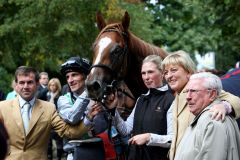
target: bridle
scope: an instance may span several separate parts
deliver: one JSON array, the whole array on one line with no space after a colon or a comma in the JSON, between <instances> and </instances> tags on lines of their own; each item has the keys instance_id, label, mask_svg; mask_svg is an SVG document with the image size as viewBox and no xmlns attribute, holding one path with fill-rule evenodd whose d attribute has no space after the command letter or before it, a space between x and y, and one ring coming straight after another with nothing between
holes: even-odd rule
<instances>
[{"instance_id":1,"label":"bridle","mask_svg":"<svg viewBox=\"0 0 240 160\"><path fill-rule=\"evenodd\" d=\"M101 32L101 33L99 36L103 33L108 32L116 32L121 36L122 36L124 40L124 44L123 48L119 54L119 56L122 56L122 62L117 62L118 58L115 58L115 61L113 61L112 64L109 65L104 64L100 63L96 64L91 66L90 71L94 68L101 68L106 71L109 72L112 77L112 82L109 83L111 84L106 84L103 89L103 95L100 101L103 105L104 106L105 106L105 102L104 104L105 99L109 94L117 92L120 92L130 98L135 101L135 98L127 92L121 88L120 89L119 85L123 79L123 74L122 76L120 75L123 70L124 65L125 63L123 62L126 62L126 65L128 65L128 60L130 59L127 59L128 53L128 43L127 39L128 35L126 32L122 32L117 28L108 28ZM112 127L112 121L114 113L112 109L107 109L108 117L108 132L107 130L109 141L112 143L114 143L112 139L112 133L111 135ZM119 72L114 70L112 67L114 65L111 65L116 62L119 63L121 66Z\"/></svg>"},{"instance_id":2,"label":"bridle","mask_svg":"<svg viewBox=\"0 0 240 160\"><path fill-rule=\"evenodd\" d=\"M122 65L125 59L126 58L127 58L128 49L128 45L127 40L128 34L125 32L123 32L116 28L109 28L105 30L101 33L110 32L116 32L118 33L123 37L124 41L124 46L122 50L121 56L123 56L122 61L123 59ZM92 65L90 69L91 72L91 69L96 68L101 68L108 71L111 75L112 77L117 78L116 71L114 71L111 67L111 66L99 63L95 65ZM123 65L122 67L124 67Z\"/></svg>"},{"instance_id":3,"label":"bridle","mask_svg":"<svg viewBox=\"0 0 240 160\"><path fill-rule=\"evenodd\" d=\"M125 95L134 100L135 100L135 98L129 94L129 93L122 89L117 87L119 83L123 80L123 78L120 74L123 69L125 63L124 62L125 60L128 64L127 54L128 56L128 40L127 42L128 34L125 32L121 31L117 28L116 27L114 28L108 28L101 32L101 33L99 36L103 33L108 32L116 32L121 36L123 37L124 41L124 45L121 51L121 53L119 53L119 56L123 56L122 61L123 62L116 62L122 65L119 72L114 70L111 66L112 65L108 65L100 63L93 65L90 67L90 71L94 68L101 68L105 70L110 73L113 78L112 82L109 84L107 84L103 90L107 90L107 88L108 88L113 91L117 91L121 92ZM115 61L119 60L116 58L115 58L116 59ZM112 64L115 63L114 61Z\"/></svg>"}]
</instances>

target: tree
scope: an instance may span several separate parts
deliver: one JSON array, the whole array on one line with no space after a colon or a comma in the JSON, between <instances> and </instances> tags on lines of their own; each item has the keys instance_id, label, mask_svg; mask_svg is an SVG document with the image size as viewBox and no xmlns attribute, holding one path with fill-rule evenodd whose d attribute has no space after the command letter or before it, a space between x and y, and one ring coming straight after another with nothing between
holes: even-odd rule
<instances>
[{"instance_id":1,"label":"tree","mask_svg":"<svg viewBox=\"0 0 240 160\"><path fill-rule=\"evenodd\" d=\"M217 52L219 56L217 56L218 68L228 69L232 67L233 67L236 62L240 60L240 43L239 39L240 35L240 1L238 0L221 0L217 1L211 0L204 0L203 2L205 5L208 13L216 16L214 22L214 27L220 30L220 34L218 38L218 41Z\"/></svg>"},{"instance_id":2,"label":"tree","mask_svg":"<svg viewBox=\"0 0 240 160\"><path fill-rule=\"evenodd\" d=\"M209 51L213 51L217 53L217 68L226 70L236 62L240 57L239 49L240 19L239 15L240 9L240 0L234 0L159 0L155 6L147 0L70 0L66 1L62 0L43 0L39 1L33 0L2 0L0 3L0 74L1 78L0 84L0 88L5 91L9 90L12 77L17 66L24 65L30 65L36 68L40 71L47 71L60 78L59 71L59 67L68 57L79 55L92 59L92 45L98 33L95 23L95 13L100 10L106 19L115 21L120 19L126 10L131 16L130 29L134 34L146 41L154 44L160 47L164 47L169 51L173 51L182 49L192 54L195 52L204 53Z\"/></svg>"},{"instance_id":3,"label":"tree","mask_svg":"<svg viewBox=\"0 0 240 160\"><path fill-rule=\"evenodd\" d=\"M192 54L196 52L205 53L210 51L214 51L217 55L217 68L221 70L227 70L233 66L233 65L239 58L240 53L238 52L240 48L239 42L240 20L239 14L240 12L240 2L236 0L222 0L218 1L212 0L203 0L205 1L197 0L170 0L172 1L164 0L158 0L158 3L155 5L148 3L148 5L153 11L155 18L155 28L159 28L154 41L158 43L163 43L171 51L182 49Z\"/></svg>"},{"instance_id":4,"label":"tree","mask_svg":"<svg viewBox=\"0 0 240 160\"><path fill-rule=\"evenodd\" d=\"M95 20L95 14L98 8L102 3L102 1L88 0L89 1L75 0L66 1L60 0L45 0L39 1L31 0L27 1L23 0L13 0L9 1L0 1L0 55L3 72L0 74L9 75L5 77L11 77L17 66L24 65L30 65L36 68L40 71L42 70L49 71L58 71L61 63L69 57L78 55L91 58L91 46L97 32L96 28L94 24ZM0 87L8 86L1 79ZM11 80L9 78L8 83L10 84Z\"/></svg>"}]
</instances>

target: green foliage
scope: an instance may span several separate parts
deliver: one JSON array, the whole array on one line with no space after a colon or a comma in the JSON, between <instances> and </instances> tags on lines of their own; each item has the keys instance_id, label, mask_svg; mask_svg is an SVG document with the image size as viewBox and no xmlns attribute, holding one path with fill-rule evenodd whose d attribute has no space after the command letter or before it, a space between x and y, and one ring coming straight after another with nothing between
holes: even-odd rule
<instances>
[{"instance_id":1,"label":"green foliage","mask_svg":"<svg viewBox=\"0 0 240 160\"><path fill-rule=\"evenodd\" d=\"M89 1L81 0L35 0L13 0L9 1L0 1L0 60L1 64L8 73L3 73L9 75L13 74L17 66L24 65L29 65L35 67L40 71L44 70L49 72L53 71L58 72L60 64L69 57L78 55L91 58L91 46L97 33L96 28L94 24L95 20L95 14L98 9L98 6L101 6L102 1L88 0ZM4 88L5 83L1 82L0 88ZM12 80L7 79L8 83L10 84Z\"/></svg>"},{"instance_id":2,"label":"green foliage","mask_svg":"<svg viewBox=\"0 0 240 160\"><path fill-rule=\"evenodd\" d=\"M158 28L154 38L155 43L163 43L171 51L182 49L192 54L195 52L205 53L213 50L216 54L216 61L217 69L226 70L233 67L235 62L240 60L240 55L239 51L240 47L239 35L240 31L240 0L222 0L218 1L214 0L170 0L172 1L164 0L159 0L157 5L147 5L154 11L155 21L155 28Z\"/></svg>"},{"instance_id":3,"label":"green foliage","mask_svg":"<svg viewBox=\"0 0 240 160\"><path fill-rule=\"evenodd\" d=\"M146 41L165 48L169 51L184 50L192 54L195 52L204 53L211 51L217 52L217 69L226 70L233 66L236 61L240 60L240 43L239 39L240 35L240 0L161 0L155 5L149 4L149 0L144 3L136 3L140 1L120 0L7 0L0 0L0 74L1 78L0 83L0 89L6 92L10 90L10 84L16 67L23 65L30 65L36 68L40 71L46 71L56 76L59 75L59 67L61 63L71 56L80 55L91 59L92 55L92 45L98 33L95 22L95 16L97 11L101 11L106 19L111 20L120 20L126 10L130 15L130 30L136 35Z\"/></svg>"},{"instance_id":4,"label":"green foliage","mask_svg":"<svg viewBox=\"0 0 240 160\"><path fill-rule=\"evenodd\" d=\"M14 77L14 75L11 75L7 73L6 69L5 69L2 67L0 67L0 78L1 76L0 82L1 86L0 84L1 88L0 89L2 91L4 91L6 97L7 92L12 91L11 84L12 80Z\"/></svg>"},{"instance_id":5,"label":"green foliage","mask_svg":"<svg viewBox=\"0 0 240 160\"><path fill-rule=\"evenodd\" d=\"M221 68L226 69L234 66L235 62L240 60L240 43L239 39L240 35L240 1L238 0L221 0L217 1L211 0L204 0L203 3L207 6L209 6L209 14L213 14L216 15L214 23L214 28L216 28L220 30L220 36L218 37L218 41L217 52L219 56L217 56L218 67Z\"/></svg>"},{"instance_id":6,"label":"green foliage","mask_svg":"<svg viewBox=\"0 0 240 160\"><path fill-rule=\"evenodd\" d=\"M152 37L154 34L154 30L152 29L152 25L154 21L153 16L150 10L146 8L146 5L140 4L134 4L124 3L123 2L122 7L126 9L130 15L131 20L130 21L130 30L136 35L142 39L150 43L153 43L153 39Z\"/></svg>"}]
</instances>

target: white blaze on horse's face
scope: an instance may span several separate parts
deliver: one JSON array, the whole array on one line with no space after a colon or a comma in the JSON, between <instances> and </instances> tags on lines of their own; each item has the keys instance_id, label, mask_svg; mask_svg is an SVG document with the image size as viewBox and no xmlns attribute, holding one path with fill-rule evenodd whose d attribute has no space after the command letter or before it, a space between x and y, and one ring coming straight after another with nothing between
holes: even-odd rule
<instances>
[{"instance_id":1,"label":"white blaze on horse's face","mask_svg":"<svg viewBox=\"0 0 240 160\"><path fill-rule=\"evenodd\" d=\"M104 37L100 39L98 44L99 50L98 54L97 55L96 59L93 65L95 65L101 62L99 61L102 59L100 59L102 56L102 54L104 50L112 41L109 37ZM91 71L92 74L94 71L94 67Z\"/></svg>"}]
</instances>

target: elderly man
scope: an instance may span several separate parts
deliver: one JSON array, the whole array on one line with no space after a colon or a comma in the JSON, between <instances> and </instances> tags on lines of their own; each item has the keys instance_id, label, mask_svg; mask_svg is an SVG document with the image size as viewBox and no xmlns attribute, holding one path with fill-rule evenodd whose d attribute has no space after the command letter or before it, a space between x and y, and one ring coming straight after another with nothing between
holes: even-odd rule
<instances>
[{"instance_id":1,"label":"elderly man","mask_svg":"<svg viewBox=\"0 0 240 160\"><path fill-rule=\"evenodd\" d=\"M185 91L187 94L187 101L190 112L196 116L189 127L187 129L178 147L176 155L175 160L200 160L204 159L209 160L239 160L240 156L240 133L236 122L231 116L226 116L224 122L212 120L211 117L211 112L205 112L212 107L213 104L219 103L217 97L221 90L222 86L220 79L215 75L206 72L192 75L188 83Z\"/></svg>"}]
</instances>

